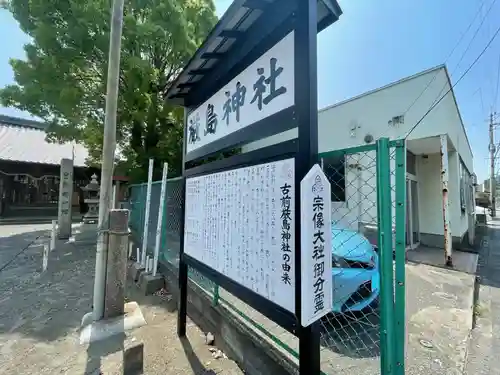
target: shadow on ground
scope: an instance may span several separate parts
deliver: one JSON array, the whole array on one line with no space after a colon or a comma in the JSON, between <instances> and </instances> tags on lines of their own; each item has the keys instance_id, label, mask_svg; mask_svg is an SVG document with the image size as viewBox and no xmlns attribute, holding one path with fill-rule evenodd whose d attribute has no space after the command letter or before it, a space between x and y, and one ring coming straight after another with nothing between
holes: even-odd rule
<instances>
[{"instance_id":1,"label":"shadow on ground","mask_svg":"<svg viewBox=\"0 0 500 375\"><path fill-rule=\"evenodd\" d=\"M70 332L74 332L79 326L82 316L91 309L91 303L93 276L93 250L86 248L79 248L73 244L62 244L49 255L48 269L42 273L42 259L43 243L47 243L49 239L47 232L39 231L34 231L22 234L0 239L1 257L3 263L10 262L4 270L0 272L0 334L8 334L15 333L25 335L41 341L50 342L56 340ZM23 246L29 246L14 259L15 254L20 251Z\"/></svg>"},{"instance_id":2,"label":"shadow on ground","mask_svg":"<svg viewBox=\"0 0 500 375\"><path fill-rule=\"evenodd\" d=\"M49 241L48 232L45 228L5 236L7 230L2 227L4 237L0 238L0 267L5 267L0 273L0 359L0 373L12 373L35 374L40 373L41 369L51 369L53 373L84 374L114 373L116 367L103 366L102 358L121 356L125 347L130 347L135 338L125 341L125 335L84 347L80 346L78 341L81 320L84 315L92 310L92 301L95 259L95 249L73 243L59 243L57 248L50 253L47 271L42 272L42 255L43 243ZM185 374L188 361L194 374L212 374L197 357L192 346L194 341L198 348L205 342L198 328L191 323L187 330L189 339L178 340L175 329L175 302L169 295L157 296L142 296L134 285L127 285L127 300L135 300L142 308L148 325L135 331L138 340L147 341L151 335L157 341L148 344L149 361L159 368L151 372L160 374L169 364ZM163 357L156 352L161 349L166 353L173 347L177 347L172 359L168 359L168 354ZM211 358L211 353L205 349L202 354ZM113 366L121 361L113 360Z\"/></svg>"},{"instance_id":3,"label":"shadow on ground","mask_svg":"<svg viewBox=\"0 0 500 375\"><path fill-rule=\"evenodd\" d=\"M489 224L488 228L481 228L481 239L479 244L480 249L477 274L479 275L479 284L496 288L500 288L500 268L500 253L496 247L496 244L500 243L500 218L493 218Z\"/></svg>"}]
</instances>

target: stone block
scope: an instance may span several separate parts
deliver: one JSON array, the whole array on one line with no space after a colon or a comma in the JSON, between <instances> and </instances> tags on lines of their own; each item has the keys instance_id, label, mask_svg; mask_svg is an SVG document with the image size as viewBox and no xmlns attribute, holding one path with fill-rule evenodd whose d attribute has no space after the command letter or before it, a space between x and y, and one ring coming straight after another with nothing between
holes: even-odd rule
<instances>
[{"instance_id":1,"label":"stone block","mask_svg":"<svg viewBox=\"0 0 500 375\"><path fill-rule=\"evenodd\" d=\"M129 279L135 282L138 282L141 274L145 272L145 268L140 263L134 262L129 262L129 265L127 274Z\"/></svg>"},{"instance_id":2,"label":"stone block","mask_svg":"<svg viewBox=\"0 0 500 375\"><path fill-rule=\"evenodd\" d=\"M144 295L151 295L156 292L160 290L165 287L165 282L162 275L158 273L156 276L143 272L139 278L139 286Z\"/></svg>"}]
</instances>

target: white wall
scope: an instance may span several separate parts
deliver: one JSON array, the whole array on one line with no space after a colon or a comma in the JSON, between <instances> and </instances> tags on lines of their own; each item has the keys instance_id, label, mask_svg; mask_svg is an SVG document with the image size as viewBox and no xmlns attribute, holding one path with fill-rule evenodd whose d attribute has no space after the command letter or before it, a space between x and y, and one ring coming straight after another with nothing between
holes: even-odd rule
<instances>
[{"instance_id":1,"label":"white wall","mask_svg":"<svg viewBox=\"0 0 500 375\"><path fill-rule=\"evenodd\" d=\"M439 153L429 154L425 159L421 154L416 157L417 167L418 184L419 222L420 232L424 233L440 235L444 234L442 206L441 162ZM448 153L449 165L449 171L448 195L450 214L450 230L453 237L461 237L468 231L468 225L469 215L461 210L460 193L459 159L456 151L452 151Z\"/></svg>"},{"instance_id":2,"label":"white wall","mask_svg":"<svg viewBox=\"0 0 500 375\"><path fill-rule=\"evenodd\" d=\"M421 182L418 182L419 224L420 232L424 233L444 235L443 220L442 205L440 165L440 154L430 154L426 159L421 156L417 156L417 175Z\"/></svg>"},{"instance_id":3,"label":"white wall","mask_svg":"<svg viewBox=\"0 0 500 375\"><path fill-rule=\"evenodd\" d=\"M451 88L445 67L441 67L413 77L321 110L318 114L318 148L320 153L365 144L364 139L366 135L371 135L375 140L381 137L396 139L404 138L408 132L425 114L435 101ZM453 93L451 91L420 123L410 135L409 140L427 138L447 134L450 141L450 178L449 189L451 228L452 236L461 236L467 230L468 218L461 211L458 166L459 154L470 174L473 172L472 154ZM420 231L424 233L443 234L439 148L431 151L427 150L412 150L416 155L424 153L430 156L426 161L417 156L417 170L419 181ZM376 218L376 207L372 205L376 198L375 192L376 184L374 176L366 183L368 175L374 174L374 170L364 170L359 178L351 172L346 171L346 188L351 190L359 184L352 179L358 178L364 183L363 191L371 190L369 194L362 203L355 193L346 192L350 199L346 204L334 204L334 219L353 222L352 218L361 212L363 220ZM297 137L297 128L256 142L243 147L244 152L253 150ZM393 126L387 124L391 118L404 114L404 124ZM354 206L357 213L351 212ZM420 94L419 100L413 103Z\"/></svg>"},{"instance_id":4,"label":"white wall","mask_svg":"<svg viewBox=\"0 0 500 375\"><path fill-rule=\"evenodd\" d=\"M345 190L346 202L332 202L332 220L334 224L344 228L359 229L358 225L362 223L377 224L376 189L377 186L376 181L375 151L371 151L363 153L347 155L345 163Z\"/></svg>"},{"instance_id":5,"label":"white wall","mask_svg":"<svg viewBox=\"0 0 500 375\"><path fill-rule=\"evenodd\" d=\"M399 82L321 110L318 114L319 137L318 142L319 152L325 152L338 149L365 144L364 137L369 134L375 139L382 137L389 137L393 139L403 138L412 127L420 120L435 101L451 88L445 68L441 67ZM442 134L448 134L453 146L460 154L468 170L473 171L472 153L470 149L465 131L451 91L425 118L415 129L407 139L416 139L430 137ZM293 129L286 132L255 142L243 147L244 152L253 150L297 137L297 129ZM388 122L392 117L405 114L404 124L389 126ZM423 92L420 98L412 105L415 99Z\"/></svg>"},{"instance_id":6,"label":"white wall","mask_svg":"<svg viewBox=\"0 0 500 375\"><path fill-rule=\"evenodd\" d=\"M369 151L350 155L346 155L345 184L345 190L346 202L332 202L332 222L339 227L357 230L362 226L367 224L376 226L378 217L377 207L376 155L375 151ZM391 184L392 224L395 225L395 176L393 172L391 175ZM395 163L394 154L390 161L391 165L391 170L394 171Z\"/></svg>"}]
</instances>

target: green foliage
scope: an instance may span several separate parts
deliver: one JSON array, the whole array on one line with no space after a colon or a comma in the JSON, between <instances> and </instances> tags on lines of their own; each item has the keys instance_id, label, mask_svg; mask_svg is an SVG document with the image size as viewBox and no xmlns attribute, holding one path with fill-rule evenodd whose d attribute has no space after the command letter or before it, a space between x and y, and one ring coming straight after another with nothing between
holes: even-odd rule
<instances>
[{"instance_id":1,"label":"green foliage","mask_svg":"<svg viewBox=\"0 0 500 375\"><path fill-rule=\"evenodd\" d=\"M102 146L110 24L111 0L9 0L3 6L11 12L23 31L33 39L25 46L26 60L10 59L16 83L0 90L0 102L6 106L12 106L41 118L50 124L48 138L55 141L77 140L86 145L90 153L89 165L100 164ZM147 174L148 159L154 157L156 166L155 177L161 176L162 162L169 162L169 173L172 177L180 172L182 154L183 110L164 104L163 96L172 81L196 50L216 22L213 0L128 0L125 3L117 123L117 143L123 157L117 167L137 181L144 180Z\"/></svg>"}]
</instances>

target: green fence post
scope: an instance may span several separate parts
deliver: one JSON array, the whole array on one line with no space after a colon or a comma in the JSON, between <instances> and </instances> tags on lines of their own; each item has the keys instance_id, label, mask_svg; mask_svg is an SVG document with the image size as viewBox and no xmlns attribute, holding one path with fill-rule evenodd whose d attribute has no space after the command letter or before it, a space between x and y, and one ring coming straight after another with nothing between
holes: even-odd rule
<instances>
[{"instance_id":1,"label":"green fence post","mask_svg":"<svg viewBox=\"0 0 500 375\"><path fill-rule=\"evenodd\" d=\"M216 284L215 284L213 293L213 297L212 302L213 306L217 306L219 302L219 286Z\"/></svg>"},{"instance_id":2,"label":"green fence post","mask_svg":"<svg viewBox=\"0 0 500 375\"><path fill-rule=\"evenodd\" d=\"M380 313L381 317L380 330L381 354L381 375L394 375L394 349L395 345L394 338L394 301L393 297L394 293L393 266L392 233L392 219L391 180L389 146L389 142L388 138L382 138L377 141L376 163L377 185L378 240L380 253L379 265L380 271Z\"/></svg>"},{"instance_id":3,"label":"green fence post","mask_svg":"<svg viewBox=\"0 0 500 375\"><path fill-rule=\"evenodd\" d=\"M406 244L406 181L406 149L404 140L398 140L396 146L396 158L395 185L396 205L395 209L396 235L395 262L395 277L396 281L395 292L395 343L395 360L396 364L395 371L395 375L404 375L405 371L406 333L405 331L406 327L405 321L406 317L405 306L405 291L406 287L405 280Z\"/></svg>"}]
</instances>

